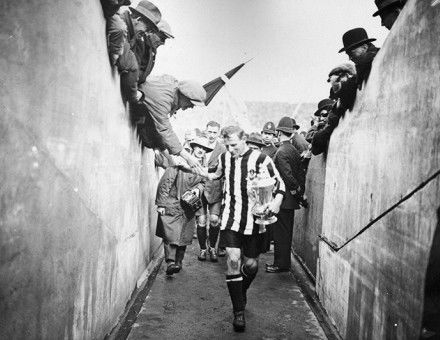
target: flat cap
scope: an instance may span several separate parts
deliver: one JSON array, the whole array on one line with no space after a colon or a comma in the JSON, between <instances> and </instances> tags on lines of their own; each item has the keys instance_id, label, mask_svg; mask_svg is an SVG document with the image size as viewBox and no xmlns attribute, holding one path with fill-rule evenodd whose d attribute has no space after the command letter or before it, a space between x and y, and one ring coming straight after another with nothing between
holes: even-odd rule
<instances>
[{"instance_id":1,"label":"flat cap","mask_svg":"<svg viewBox=\"0 0 440 340\"><path fill-rule=\"evenodd\" d=\"M178 90L185 96L189 99L193 105L201 106L205 106L204 102L206 98L206 92L202 85L198 82L193 80L183 80L178 83Z\"/></svg>"}]
</instances>

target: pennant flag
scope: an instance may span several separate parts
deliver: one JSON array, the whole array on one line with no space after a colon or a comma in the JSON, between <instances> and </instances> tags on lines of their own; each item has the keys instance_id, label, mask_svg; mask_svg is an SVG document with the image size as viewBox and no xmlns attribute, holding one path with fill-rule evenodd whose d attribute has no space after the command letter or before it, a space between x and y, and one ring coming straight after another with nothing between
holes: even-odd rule
<instances>
[{"instance_id":1,"label":"pennant flag","mask_svg":"<svg viewBox=\"0 0 440 340\"><path fill-rule=\"evenodd\" d=\"M203 85L204 89L205 89L207 94L205 102L206 107L210 102L211 102L214 97L225 84L224 77L231 79L233 75L234 75L247 63L248 63L251 59L237 66L224 74L224 76L218 77Z\"/></svg>"}]
</instances>

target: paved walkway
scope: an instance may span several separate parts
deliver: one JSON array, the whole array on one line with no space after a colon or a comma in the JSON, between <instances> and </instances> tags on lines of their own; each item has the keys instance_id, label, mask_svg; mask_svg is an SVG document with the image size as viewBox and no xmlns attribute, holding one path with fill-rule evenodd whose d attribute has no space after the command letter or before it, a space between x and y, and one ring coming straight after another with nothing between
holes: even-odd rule
<instances>
[{"instance_id":1,"label":"paved walkway","mask_svg":"<svg viewBox=\"0 0 440 340\"><path fill-rule=\"evenodd\" d=\"M292 339L327 339L318 322L305 300L291 273L269 274L264 271L265 262L271 262L272 254L263 254L260 259L260 268L257 276L248 292L248 300L246 312L246 321L247 325L245 333L235 333L232 328L232 308L226 285L224 273L225 267L225 258L220 258L219 263L201 262L197 260L197 240L194 240L193 245L189 247L183 263L183 270L171 278L167 278L165 274L165 263L163 263L149 294L131 331L128 339Z\"/></svg>"}]
</instances>

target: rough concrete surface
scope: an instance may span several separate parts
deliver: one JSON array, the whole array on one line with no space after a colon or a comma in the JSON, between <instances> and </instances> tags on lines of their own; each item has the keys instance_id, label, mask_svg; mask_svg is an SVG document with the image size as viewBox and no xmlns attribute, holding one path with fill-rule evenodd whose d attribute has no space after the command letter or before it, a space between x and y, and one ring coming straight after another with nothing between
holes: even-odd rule
<instances>
[{"instance_id":1,"label":"rough concrete surface","mask_svg":"<svg viewBox=\"0 0 440 340\"><path fill-rule=\"evenodd\" d=\"M232 307L225 280L225 258L220 258L219 263L203 262L198 261L196 252L198 248L194 242L185 257L182 271L169 279L165 274L166 263L164 263L133 327L128 339L227 339L231 338L244 339L326 339L325 335L313 313L304 298L291 273L269 274L264 271L265 263L272 260L272 254L264 254L260 259L259 272L248 293L248 302L246 312L247 329L245 333L235 333L232 328Z\"/></svg>"},{"instance_id":2,"label":"rough concrete surface","mask_svg":"<svg viewBox=\"0 0 440 340\"><path fill-rule=\"evenodd\" d=\"M131 127L120 95L118 73L110 68L106 43L105 22L99 0L87 1L20 0L0 2L0 159L2 166L0 173L0 339L84 339L101 338L112 329L123 312L137 281L159 244L154 235L155 218L154 199L158 175L154 167L154 156L151 150L142 153L135 133Z\"/></svg>"},{"instance_id":3,"label":"rough concrete surface","mask_svg":"<svg viewBox=\"0 0 440 340\"><path fill-rule=\"evenodd\" d=\"M439 24L440 7L431 1L408 0L374 61L368 83L358 95L353 112L347 112L332 136L327 157L322 232L330 240L339 244L355 234L440 169L440 80L438 76L440 68ZM438 176L422 189L371 226L368 230L336 254L324 243L320 241L319 264L317 270L317 289L320 300L343 337L347 339L419 339L424 306L424 284L433 238L438 222L437 211L440 199L440 180Z\"/></svg>"}]
</instances>

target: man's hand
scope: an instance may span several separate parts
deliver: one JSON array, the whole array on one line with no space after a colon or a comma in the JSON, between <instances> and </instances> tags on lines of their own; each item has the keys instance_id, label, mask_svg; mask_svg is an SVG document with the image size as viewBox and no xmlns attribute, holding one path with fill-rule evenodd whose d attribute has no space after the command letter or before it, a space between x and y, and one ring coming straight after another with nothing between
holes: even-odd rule
<instances>
[{"instance_id":1,"label":"man's hand","mask_svg":"<svg viewBox=\"0 0 440 340\"><path fill-rule=\"evenodd\" d=\"M162 216L163 215L165 215L165 207L157 207L157 210L158 214Z\"/></svg>"},{"instance_id":2,"label":"man's hand","mask_svg":"<svg viewBox=\"0 0 440 340\"><path fill-rule=\"evenodd\" d=\"M283 195L279 194L277 194L275 198L269 203L266 209L267 209L267 211L275 215L279 213L280 207L283 199Z\"/></svg>"},{"instance_id":3,"label":"man's hand","mask_svg":"<svg viewBox=\"0 0 440 340\"><path fill-rule=\"evenodd\" d=\"M202 167L197 159L187 151L184 149L180 152L180 156L181 156L185 159L188 164L192 169L196 169L200 172L202 172Z\"/></svg>"},{"instance_id":4,"label":"man's hand","mask_svg":"<svg viewBox=\"0 0 440 340\"><path fill-rule=\"evenodd\" d=\"M200 190L198 188L194 188L193 190L192 188L192 192L198 197L200 197Z\"/></svg>"}]
</instances>

